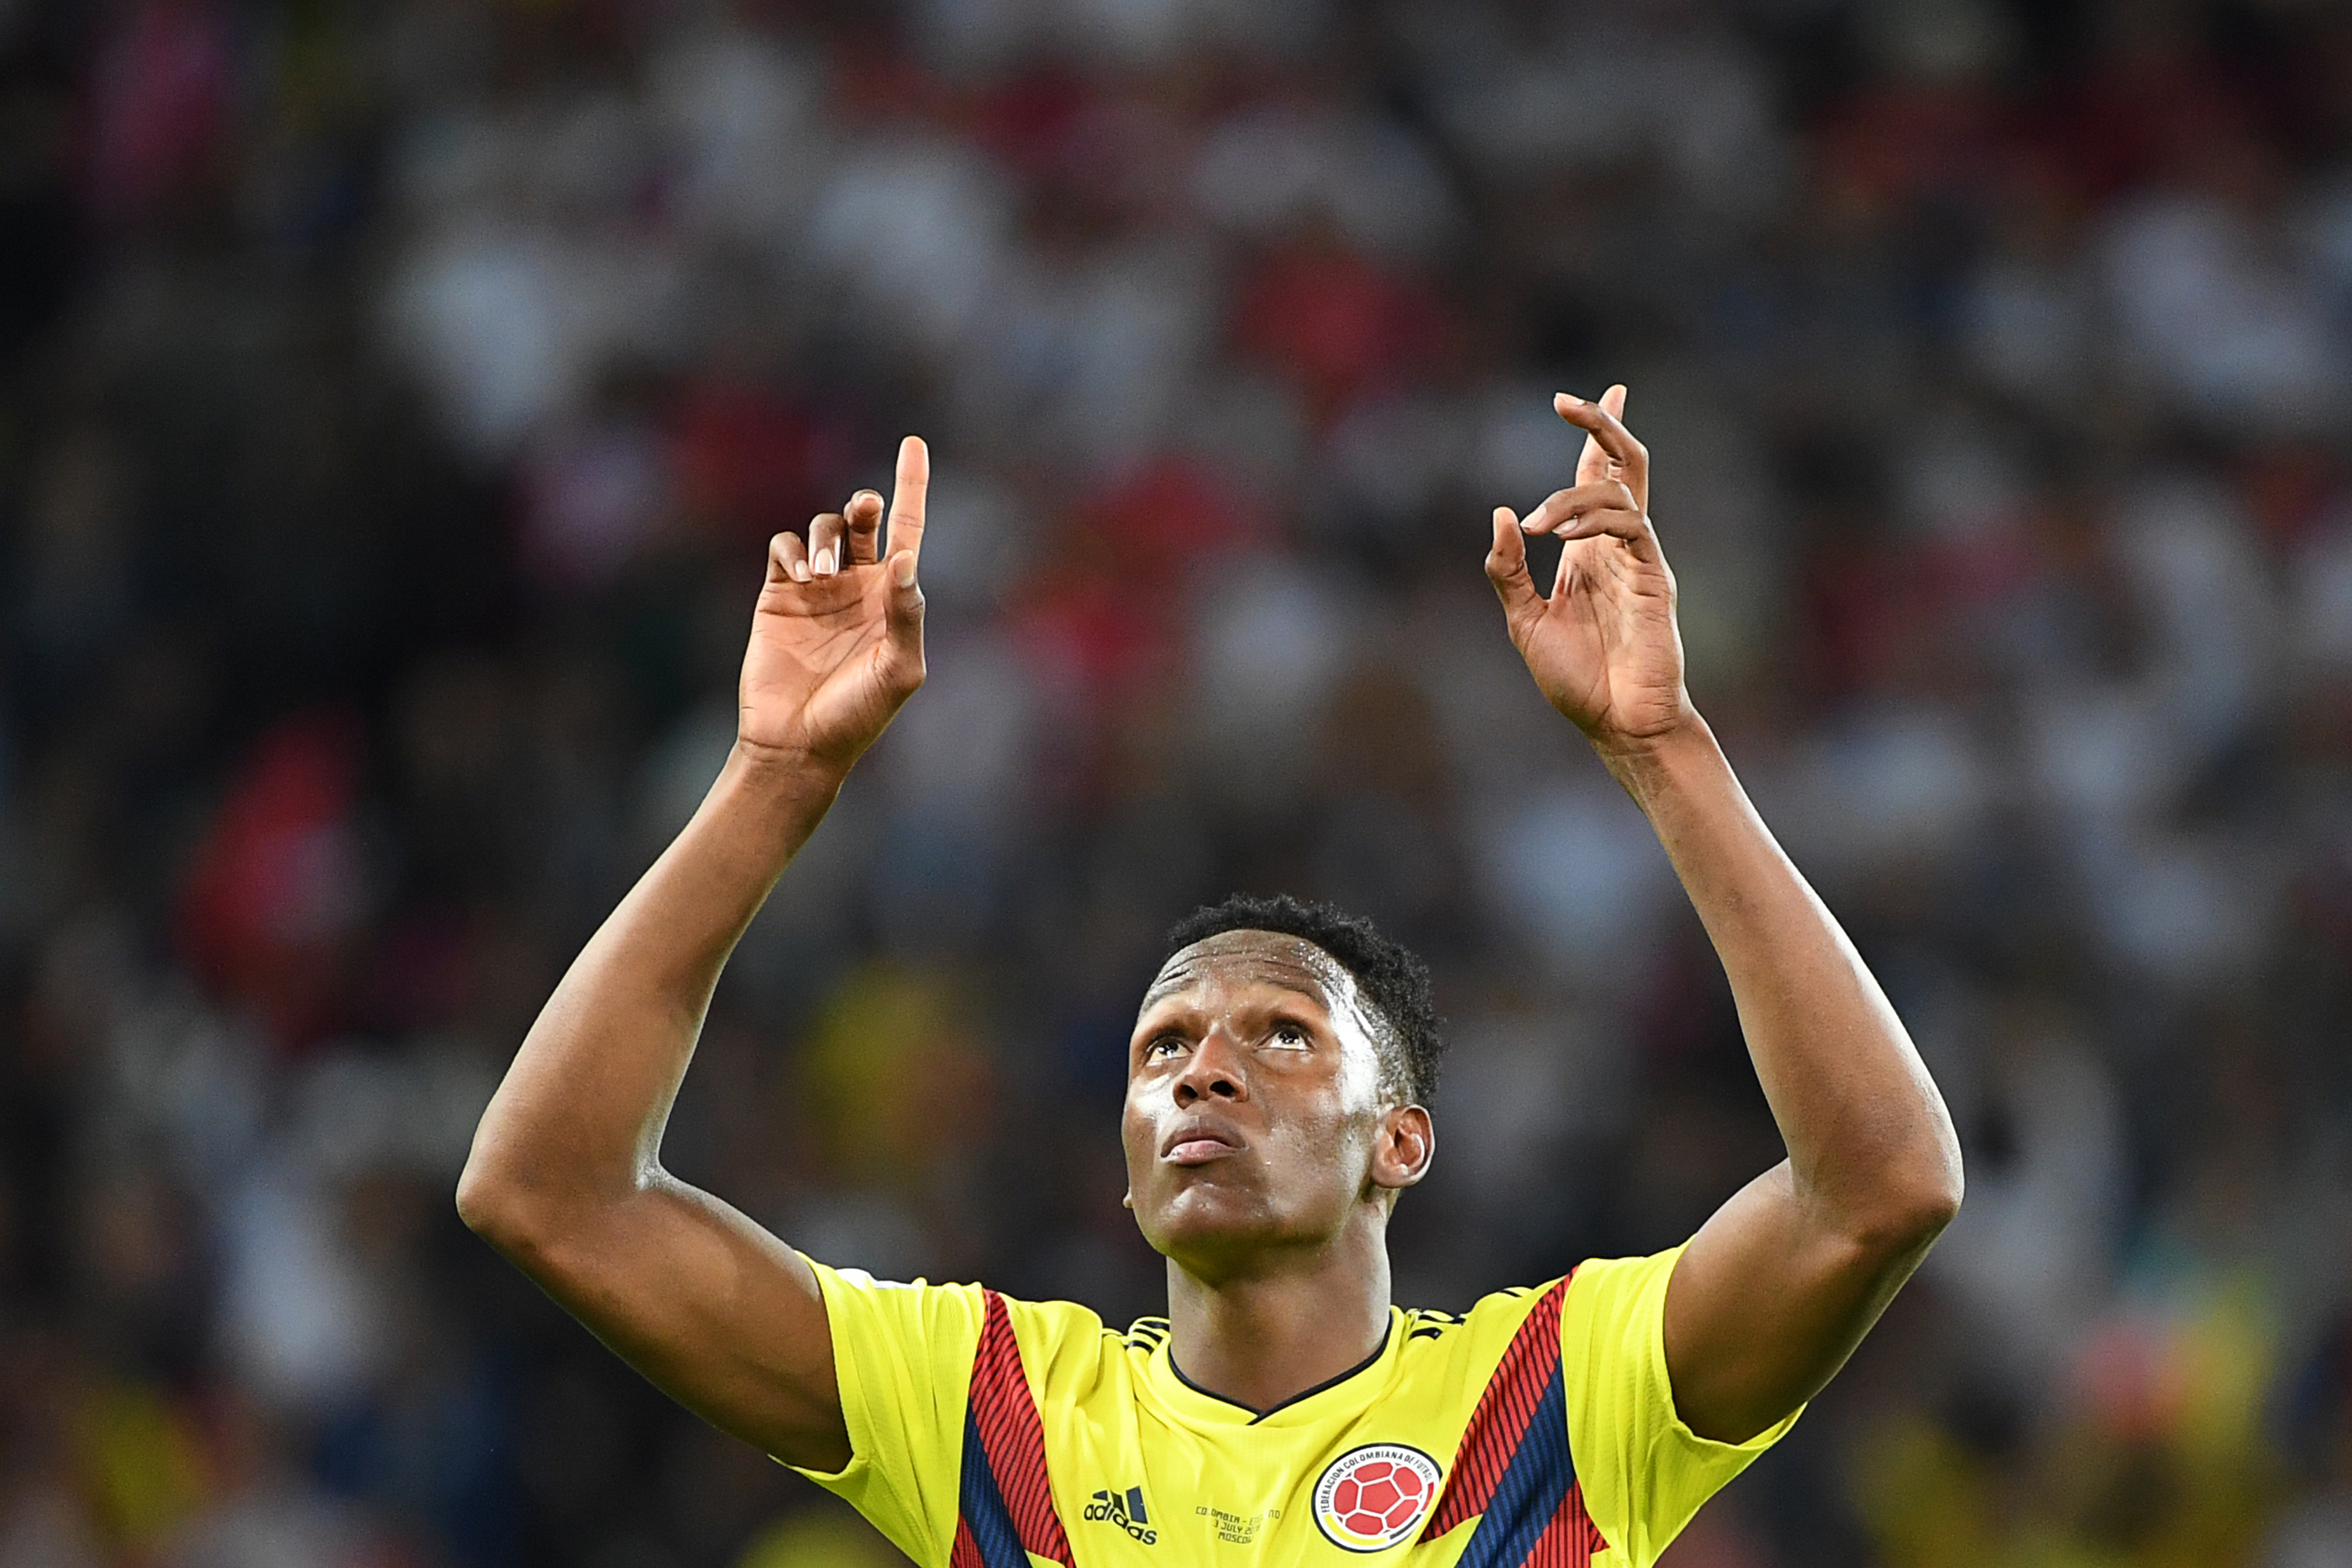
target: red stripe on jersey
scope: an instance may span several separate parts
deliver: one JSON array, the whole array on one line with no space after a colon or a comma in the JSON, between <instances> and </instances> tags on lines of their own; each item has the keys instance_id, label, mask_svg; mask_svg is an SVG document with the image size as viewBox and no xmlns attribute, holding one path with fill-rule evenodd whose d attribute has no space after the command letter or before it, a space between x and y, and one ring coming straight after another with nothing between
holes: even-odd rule
<instances>
[{"instance_id":1,"label":"red stripe on jersey","mask_svg":"<svg viewBox=\"0 0 2352 1568\"><path fill-rule=\"evenodd\" d=\"M1525 1559L1526 1568L1589 1568L1593 1555L1606 1549L1607 1542L1583 1504L1580 1482L1570 1486L1554 1514Z\"/></svg>"},{"instance_id":2,"label":"red stripe on jersey","mask_svg":"<svg viewBox=\"0 0 2352 1568\"><path fill-rule=\"evenodd\" d=\"M1560 1312L1572 1273L1539 1297L1505 1352L1466 1427L1444 1490L1420 1538L1431 1541L1484 1511L1517 1451L1549 1381L1561 1365ZM1570 1489L1572 1501L1580 1489Z\"/></svg>"},{"instance_id":3,"label":"red stripe on jersey","mask_svg":"<svg viewBox=\"0 0 2352 1568\"><path fill-rule=\"evenodd\" d=\"M950 1559L950 1568L984 1568L984 1562L980 1549L967 1521L960 1515Z\"/></svg>"},{"instance_id":4,"label":"red stripe on jersey","mask_svg":"<svg viewBox=\"0 0 2352 1568\"><path fill-rule=\"evenodd\" d=\"M992 1291L982 1291L986 1315L973 1365L969 1407L992 1476L1024 1552L1066 1565L1072 1564L1071 1548L1051 1497L1042 1423L1024 1370L1004 1299ZM970 1528L960 1522L953 1563L962 1568ZM969 1562L975 1565L982 1560L975 1542Z\"/></svg>"}]
</instances>

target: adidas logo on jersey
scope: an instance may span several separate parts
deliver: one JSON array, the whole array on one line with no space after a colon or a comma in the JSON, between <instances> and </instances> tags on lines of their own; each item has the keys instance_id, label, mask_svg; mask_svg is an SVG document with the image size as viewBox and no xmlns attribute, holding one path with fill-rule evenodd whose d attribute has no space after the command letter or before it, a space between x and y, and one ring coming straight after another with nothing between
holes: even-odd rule
<instances>
[{"instance_id":1,"label":"adidas logo on jersey","mask_svg":"<svg viewBox=\"0 0 2352 1568\"><path fill-rule=\"evenodd\" d=\"M1130 1487L1123 1492L1114 1490L1097 1490L1085 1509L1083 1517L1089 1521L1108 1521L1119 1526L1132 1538L1146 1545L1156 1544L1157 1530L1150 1527L1140 1487Z\"/></svg>"}]
</instances>

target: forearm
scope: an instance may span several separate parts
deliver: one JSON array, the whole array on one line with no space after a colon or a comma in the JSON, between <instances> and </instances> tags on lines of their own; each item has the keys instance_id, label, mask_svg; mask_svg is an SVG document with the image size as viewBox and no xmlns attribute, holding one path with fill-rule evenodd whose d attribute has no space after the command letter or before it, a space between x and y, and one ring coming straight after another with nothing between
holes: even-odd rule
<instances>
[{"instance_id":1,"label":"forearm","mask_svg":"<svg viewBox=\"0 0 2352 1568\"><path fill-rule=\"evenodd\" d=\"M1754 809L1706 725L1696 717L1654 742L1602 751L1603 760L1649 817L1724 966L1756 1070L1788 1149L1795 1196L1809 1217L1899 1249L1934 1232L1959 1199L1960 1155L1947 1109L1900 1020L1851 942L1781 850Z\"/></svg>"},{"instance_id":2,"label":"forearm","mask_svg":"<svg viewBox=\"0 0 2352 1568\"><path fill-rule=\"evenodd\" d=\"M1744 1442L1810 1398L1843 1361L1956 1209L1960 1191L1959 1155L1948 1116L1899 1019L1845 936L1771 838L1687 697L1675 609L1676 588L1646 512L1650 455L1622 424L1625 389L1613 386L1597 404L1559 395L1554 407L1588 436L1573 487L1553 494L1523 522L1498 507L1486 565L1512 639L1549 702L1581 728L1654 827L1726 968L1751 1057L1790 1155L1735 1195L1689 1240L1675 1268L1664 1304L1664 1347L1678 1413L1701 1436ZM1553 532L1565 542L1553 593L1540 594L1528 570L1524 532Z\"/></svg>"},{"instance_id":3,"label":"forearm","mask_svg":"<svg viewBox=\"0 0 2352 1568\"><path fill-rule=\"evenodd\" d=\"M791 859L822 820L840 787L837 771L762 757L739 745L691 821L614 910L573 962L537 1019L479 1124L459 1194L460 1208L478 1228L491 1230L541 1222L551 1206L604 1203L635 1192L654 1174L661 1132L695 1046L706 1009L728 956Z\"/></svg>"}]
</instances>

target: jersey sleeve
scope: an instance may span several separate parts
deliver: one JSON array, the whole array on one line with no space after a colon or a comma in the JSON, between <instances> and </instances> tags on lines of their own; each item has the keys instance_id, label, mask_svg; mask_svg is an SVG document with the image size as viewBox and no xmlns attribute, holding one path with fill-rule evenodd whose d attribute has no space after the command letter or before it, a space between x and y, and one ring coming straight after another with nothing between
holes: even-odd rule
<instances>
[{"instance_id":1,"label":"jersey sleeve","mask_svg":"<svg viewBox=\"0 0 2352 1568\"><path fill-rule=\"evenodd\" d=\"M973 1363L985 1312L979 1286L879 1282L858 1270L837 1270L812 1260L826 1309L839 1392L853 1457L846 1467L832 1474L803 1469L799 1472L843 1498L917 1564L940 1568L949 1558L956 1526L966 1409Z\"/></svg>"},{"instance_id":2,"label":"jersey sleeve","mask_svg":"<svg viewBox=\"0 0 2352 1568\"><path fill-rule=\"evenodd\" d=\"M1727 1444L1701 1437L1676 1415L1664 1353L1664 1308L1667 1287L1680 1248L1648 1258L1589 1261L1578 1270L1562 1304L1561 1328L1570 1444L1588 1512L1602 1535L1631 1568L1648 1568L1709 1498L1788 1431L1801 1410L1744 1444Z\"/></svg>"}]
</instances>

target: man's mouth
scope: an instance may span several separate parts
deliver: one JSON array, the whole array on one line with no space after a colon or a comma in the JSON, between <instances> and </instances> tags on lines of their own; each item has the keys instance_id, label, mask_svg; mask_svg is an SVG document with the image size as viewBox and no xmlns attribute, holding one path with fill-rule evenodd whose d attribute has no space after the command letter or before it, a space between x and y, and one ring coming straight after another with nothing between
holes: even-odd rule
<instances>
[{"instance_id":1,"label":"man's mouth","mask_svg":"<svg viewBox=\"0 0 2352 1568\"><path fill-rule=\"evenodd\" d=\"M1202 1122L1188 1122L1173 1130L1163 1145L1161 1157L1170 1164L1190 1166L1202 1165L1237 1152L1243 1147L1238 1136L1221 1127Z\"/></svg>"}]
</instances>

